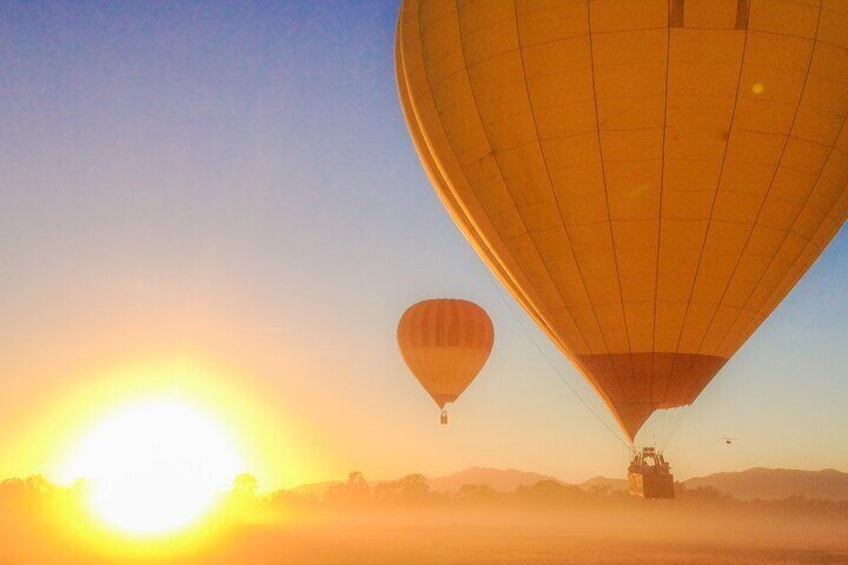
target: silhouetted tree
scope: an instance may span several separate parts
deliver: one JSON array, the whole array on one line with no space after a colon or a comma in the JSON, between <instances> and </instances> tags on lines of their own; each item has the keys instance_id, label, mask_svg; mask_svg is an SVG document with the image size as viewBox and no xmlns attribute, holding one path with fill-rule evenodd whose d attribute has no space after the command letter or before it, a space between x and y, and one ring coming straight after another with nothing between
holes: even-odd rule
<instances>
[{"instance_id":1,"label":"silhouetted tree","mask_svg":"<svg viewBox=\"0 0 848 565\"><path fill-rule=\"evenodd\" d=\"M364 476L361 472L355 471L349 474L346 484L346 489L354 491L361 492L370 491L369 486Z\"/></svg>"},{"instance_id":2,"label":"silhouetted tree","mask_svg":"<svg viewBox=\"0 0 848 565\"><path fill-rule=\"evenodd\" d=\"M237 511L241 513L250 512L258 508L260 500L257 496L257 492L259 484L255 476L249 473L243 473L234 477L228 497L228 502L231 511Z\"/></svg>"},{"instance_id":3,"label":"silhouetted tree","mask_svg":"<svg viewBox=\"0 0 848 565\"><path fill-rule=\"evenodd\" d=\"M243 494L247 496L254 496L258 490L259 483L255 476L249 473L243 473L234 477L232 484L231 491L235 493Z\"/></svg>"},{"instance_id":4,"label":"silhouetted tree","mask_svg":"<svg viewBox=\"0 0 848 565\"><path fill-rule=\"evenodd\" d=\"M298 508L302 509L316 506L318 502L318 496L303 494L289 490L278 490L271 493L267 496L268 505L273 508L286 509Z\"/></svg>"},{"instance_id":5,"label":"silhouetted tree","mask_svg":"<svg viewBox=\"0 0 848 565\"><path fill-rule=\"evenodd\" d=\"M420 503L427 499L429 492L429 485L426 478L420 474L411 474L401 478L398 482L398 489L397 493L401 502L406 503Z\"/></svg>"},{"instance_id":6,"label":"silhouetted tree","mask_svg":"<svg viewBox=\"0 0 848 565\"><path fill-rule=\"evenodd\" d=\"M596 484L589 488L588 492L591 496L598 497L605 497L609 496L612 490L611 485L607 484Z\"/></svg>"},{"instance_id":7,"label":"silhouetted tree","mask_svg":"<svg viewBox=\"0 0 848 565\"><path fill-rule=\"evenodd\" d=\"M711 486L703 486L692 489L687 487L681 483L675 483L675 493L677 498L684 499L706 501L726 501L733 500L732 496L726 493L722 492Z\"/></svg>"},{"instance_id":8,"label":"silhouetted tree","mask_svg":"<svg viewBox=\"0 0 848 565\"><path fill-rule=\"evenodd\" d=\"M15 506L19 507L39 505L43 504L48 500L54 489L53 485L43 476L39 474L30 476L24 479L18 478L12 478L3 480L0 484L0 502L5 506Z\"/></svg>"},{"instance_id":9,"label":"silhouetted tree","mask_svg":"<svg viewBox=\"0 0 848 565\"><path fill-rule=\"evenodd\" d=\"M462 502L475 503L490 503L502 498L502 494L489 485L467 484L463 484L459 489L456 495L456 499Z\"/></svg>"},{"instance_id":10,"label":"silhouetted tree","mask_svg":"<svg viewBox=\"0 0 848 565\"><path fill-rule=\"evenodd\" d=\"M546 479L529 486L524 485L517 488L514 495L519 499L537 504L552 504L579 500L585 498L586 494L580 488L573 485L565 485L553 480Z\"/></svg>"},{"instance_id":11,"label":"silhouetted tree","mask_svg":"<svg viewBox=\"0 0 848 565\"><path fill-rule=\"evenodd\" d=\"M371 496L371 490L369 485L361 472L356 471L350 473L346 482L340 485L335 485L328 490L325 496L325 501L331 503L354 504L363 504L370 500Z\"/></svg>"}]
</instances>

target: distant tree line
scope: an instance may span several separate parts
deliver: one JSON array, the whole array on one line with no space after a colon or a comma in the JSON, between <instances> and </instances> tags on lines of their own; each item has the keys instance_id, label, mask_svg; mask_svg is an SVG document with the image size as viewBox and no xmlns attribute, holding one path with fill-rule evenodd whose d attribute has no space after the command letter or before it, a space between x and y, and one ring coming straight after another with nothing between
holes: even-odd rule
<instances>
[{"instance_id":1,"label":"distant tree line","mask_svg":"<svg viewBox=\"0 0 848 565\"><path fill-rule=\"evenodd\" d=\"M250 512L361 510L404 507L482 507L494 509L534 508L563 509L580 506L624 505L636 508L645 503L607 485L599 485L587 490L550 480L543 480L531 485L520 486L510 493L499 492L488 485L467 484L452 493L430 491L427 478L420 474L410 474L396 480L368 482L361 472L351 472L346 480L330 486L323 494L304 494L294 490L280 490L262 493L257 480L251 473L235 476L230 491L222 494L221 506L232 510ZM24 478L10 478L0 482L0 516L46 515L50 512L67 515L82 504L89 487L84 480L69 486L54 485L40 474ZM711 487L687 488L681 483L676 483L677 501L663 501L662 504L707 505L754 510L779 511L848 517L848 500L840 501L809 499L797 496L781 500L740 501Z\"/></svg>"},{"instance_id":2,"label":"distant tree line","mask_svg":"<svg viewBox=\"0 0 848 565\"><path fill-rule=\"evenodd\" d=\"M848 499L841 501L810 499L796 496L781 500L741 501L712 487L687 488L684 483L675 483L677 501L656 501L646 502L632 497L625 491L613 489L610 485L597 485L588 489L551 480L541 480L533 484L520 486L511 492L502 492L484 484L465 484L453 493L431 491L426 477L420 474L411 474L392 481L367 481L362 472L351 472L346 480L330 486L323 494L304 494L296 490L279 490L264 494L259 494L252 479L251 504L271 509L372 509L406 507L483 507L492 509L543 508L552 510L594 506L601 508L605 505L628 506L637 509L642 505L658 502L665 505L731 507L744 510L784 511L794 514L806 513L848 517Z\"/></svg>"}]
</instances>

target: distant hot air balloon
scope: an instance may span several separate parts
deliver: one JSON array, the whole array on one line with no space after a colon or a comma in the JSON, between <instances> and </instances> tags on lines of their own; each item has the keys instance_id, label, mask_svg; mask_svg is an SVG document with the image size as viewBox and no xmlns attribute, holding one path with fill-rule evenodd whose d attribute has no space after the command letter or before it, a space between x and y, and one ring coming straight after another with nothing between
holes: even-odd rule
<instances>
[{"instance_id":1,"label":"distant hot air balloon","mask_svg":"<svg viewBox=\"0 0 848 565\"><path fill-rule=\"evenodd\" d=\"M848 217L848 7L840 2L645 0L494 0L459 2L452 0L403 0L397 29L396 66L400 99L415 146L434 187L452 218L487 265L560 350L579 368L607 404L630 441L655 410L688 405L774 309L826 247Z\"/></svg>"},{"instance_id":2,"label":"distant hot air balloon","mask_svg":"<svg viewBox=\"0 0 848 565\"><path fill-rule=\"evenodd\" d=\"M454 402L474 379L487 360L493 346L494 332L491 320L482 308L469 301L457 299L431 299L416 303L404 312L398 324L397 333L398 346L405 362L410 370L441 409L449 402ZM442 424L447 422L446 412L442 411Z\"/></svg>"}]
</instances>

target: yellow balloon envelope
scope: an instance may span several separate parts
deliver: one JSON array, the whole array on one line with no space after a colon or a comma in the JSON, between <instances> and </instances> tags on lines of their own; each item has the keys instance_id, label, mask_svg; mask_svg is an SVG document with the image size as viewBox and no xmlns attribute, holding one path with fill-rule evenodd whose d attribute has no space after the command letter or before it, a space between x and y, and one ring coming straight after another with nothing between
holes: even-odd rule
<instances>
[{"instance_id":1,"label":"yellow balloon envelope","mask_svg":"<svg viewBox=\"0 0 848 565\"><path fill-rule=\"evenodd\" d=\"M494 334L492 322L484 310L472 302L456 299L430 299L418 303L408 308L401 318L397 330L397 341L404 360L410 370L441 409L446 403L454 402L473 380L485 364L493 346Z\"/></svg>"},{"instance_id":2,"label":"yellow balloon envelope","mask_svg":"<svg viewBox=\"0 0 848 565\"><path fill-rule=\"evenodd\" d=\"M834 237L848 216L848 8L839 2L647 0L477 0L404 0L397 27L396 66L400 99L418 154L448 212L485 262L528 313L594 386L631 440L654 410L691 404L718 371L775 308Z\"/></svg>"}]
</instances>

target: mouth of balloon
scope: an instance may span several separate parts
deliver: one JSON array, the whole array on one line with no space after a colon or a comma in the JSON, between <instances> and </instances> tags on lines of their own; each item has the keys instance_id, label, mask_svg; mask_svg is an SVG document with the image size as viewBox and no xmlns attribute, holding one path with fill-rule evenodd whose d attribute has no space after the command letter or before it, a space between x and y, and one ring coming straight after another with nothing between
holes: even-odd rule
<instances>
[{"instance_id":1,"label":"mouth of balloon","mask_svg":"<svg viewBox=\"0 0 848 565\"><path fill-rule=\"evenodd\" d=\"M578 355L577 359L587 376L602 394L625 430L632 438L652 413L656 410L690 405L726 362L727 358L703 354L663 352L643 352L638 353L613 353Z\"/></svg>"}]
</instances>

